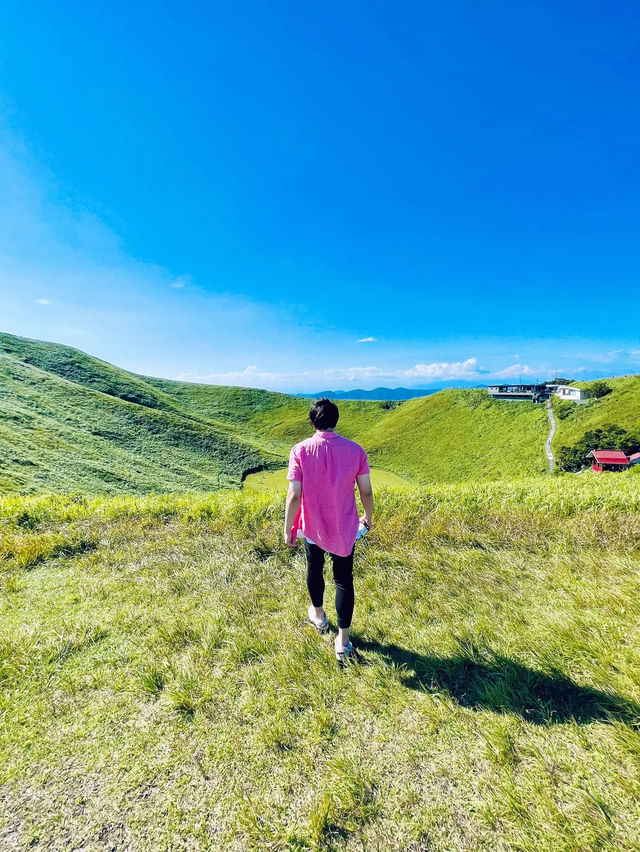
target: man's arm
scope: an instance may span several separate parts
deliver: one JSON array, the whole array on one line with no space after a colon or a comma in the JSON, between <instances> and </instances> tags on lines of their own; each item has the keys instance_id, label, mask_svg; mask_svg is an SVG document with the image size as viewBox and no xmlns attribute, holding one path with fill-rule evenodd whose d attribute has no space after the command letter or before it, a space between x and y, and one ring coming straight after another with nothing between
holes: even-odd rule
<instances>
[{"instance_id":1,"label":"man's arm","mask_svg":"<svg viewBox=\"0 0 640 852\"><path fill-rule=\"evenodd\" d=\"M369 529L371 529L373 518L374 504L373 493L371 483L370 474L364 474L356 477L356 481L358 488L364 512L360 520Z\"/></svg>"},{"instance_id":2,"label":"man's arm","mask_svg":"<svg viewBox=\"0 0 640 852\"><path fill-rule=\"evenodd\" d=\"M292 539L291 530L300 506L302 490L302 483L299 481L290 481L286 501L284 528L284 540L287 545L293 547L296 542Z\"/></svg>"}]
</instances>

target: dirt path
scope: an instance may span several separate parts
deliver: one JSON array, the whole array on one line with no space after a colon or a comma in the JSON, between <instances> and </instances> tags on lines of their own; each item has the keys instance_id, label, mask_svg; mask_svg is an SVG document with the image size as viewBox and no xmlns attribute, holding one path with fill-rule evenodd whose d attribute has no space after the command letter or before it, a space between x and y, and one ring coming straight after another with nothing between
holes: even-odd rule
<instances>
[{"instance_id":1,"label":"dirt path","mask_svg":"<svg viewBox=\"0 0 640 852\"><path fill-rule=\"evenodd\" d=\"M551 427L549 435L545 443L545 452L548 459L549 473L553 473L555 465L555 461L553 453L551 449L551 444L556 431L556 423L552 408L551 400L546 401L546 407Z\"/></svg>"}]
</instances>

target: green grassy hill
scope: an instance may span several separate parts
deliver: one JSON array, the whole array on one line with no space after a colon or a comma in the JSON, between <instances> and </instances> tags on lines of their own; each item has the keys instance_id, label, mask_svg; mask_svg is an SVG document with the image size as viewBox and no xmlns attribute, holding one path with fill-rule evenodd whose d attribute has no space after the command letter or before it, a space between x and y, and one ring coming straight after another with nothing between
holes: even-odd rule
<instances>
[{"instance_id":1,"label":"green grassy hill","mask_svg":"<svg viewBox=\"0 0 640 852\"><path fill-rule=\"evenodd\" d=\"M340 401L340 433L364 444L375 467L420 482L454 482L480 478L489 480L546 473L548 467L543 445L549 432L549 422L544 407L525 403L491 400L483 389L448 389L427 397L406 401L401 404L360 401ZM235 426L267 449L286 458L290 446L311 433L306 418L310 400L264 391L147 379L153 385L194 415L203 414ZM587 430L611 421L628 429L640 423L640 375L608 381L614 392L585 406L571 406L569 416L559 422L554 446L573 442Z\"/></svg>"},{"instance_id":2,"label":"green grassy hill","mask_svg":"<svg viewBox=\"0 0 640 852\"><path fill-rule=\"evenodd\" d=\"M506 483L432 486L379 494L376 526L357 549L353 635L362 663L339 670L332 653L333 634L322 638L305 622L307 602L302 553L280 545L283 497L252 493L81 499L61 496L0 497L0 847L4 849L287 850L467 850L471 852L563 850L634 852L640 847L640 475L542 478ZM335 616L330 585L325 601L332 626Z\"/></svg>"},{"instance_id":3,"label":"green grassy hill","mask_svg":"<svg viewBox=\"0 0 640 852\"><path fill-rule=\"evenodd\" d=\"M190 490L200 491L239 485L243 473L250 468L280 466L281 458L265 452L255 443L223 424L208 422L184 415L169 404L164 408L126 401L119 396L99 391L45 370L13 355L0 352L0 490L34 492L46 490L109 493ZM127 374L121 379L116 375L112 388L124 393L138 386L139 398L145 398L144 389L134 383L125 389ZM99 375L92 383L101 383Z\"/></svg>"},{"instance_id":4,"label":"green grassy hill","mask_svg":"<svg viewBox=\"0 0 640 852\"><path fill-rule=\"evenodd\" d=\"M550 428L544 407L515 402L495 402L481 389L455 390L451 388L428 397L407 401L366 434L366 443L373 464L418 480L451 482L478 479L493 479L542 473L548 468L543 444Z\"/></svg>"},{"instance_id":5,"label":"green grassy hill","mask_svg":"<svg viewBox=\"0 0 640 852\"><path fill-rule=\"evenodd\" d=\"M184 410L198 416L210 417L236 427L260 442L264 447L288 457L289 450L293 444L309 436L312 431L308 421L308 413L311 400L280 393L255 389L211 385L147 378L148 382L172 399ZM387 403L345 400L340 402L340 433L356 441L371 428L386 419L398 403Z\"/></svg>"},{"instance_id":6,"label":"green grassy hill","mask_svg":"<svg viewBox=\"0 0 640 852\"><path fill-rule=\"evenodd\" d=\"M611 393L599 399L591 399L587 404L567 406L568 417L558 420L558 429L554 442L554 446L574 444L585 432L609 424L620 426L627 430L639 429L640 423L640 374L605 380L606 384L612 389ZM576 383L580 386L588 388L589 383Z\"/></svg>"},{"instance_id":7,"label":"green grassy hill","mask_svg":"<svg viewBox=\"0 0 640 852\"><path fill-rule=\"evenodd\" d=\"M137 376L70 347L0 333L0 490L38 491L47 490L80 490L88 493L163 492L183 489L204 491L239 485L244 473L255 468L278 468L286 462L290 445L311 433L307 420L309 400L266 391L195 384ZM341 430L354 438L364 423L372 423L387 414L387 406L376 403L346 402L342 407Z\"/></svg>"},{"instance_id":8,"label":"green grassy hill","mask_svg":"<svg viewBox=\"0 0 640 852\"><path fill-rule=\"evenodd\" d=\"M130 402L139 404L149 408L173 410L175 407L171 399L146 382L143 378L68 346L29 339L7 334L0 333L0 352L14 359L84 387Z\"/></svg>"}]
</instances>

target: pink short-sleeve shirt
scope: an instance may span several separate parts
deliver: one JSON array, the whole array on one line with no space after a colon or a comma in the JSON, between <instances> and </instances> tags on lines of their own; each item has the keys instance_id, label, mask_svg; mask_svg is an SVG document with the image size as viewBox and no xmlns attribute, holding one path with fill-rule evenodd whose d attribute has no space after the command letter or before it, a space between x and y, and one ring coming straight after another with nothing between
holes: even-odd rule
<instances>
[{"instance_id":1,"label":"pink short-sleeve shirt","mask_svg":"<svg viewBox=\"0 0 640 852\"><path fill-rule=\"evenodd\" d=\"M370 472L366 453L360 445L333 432L317 431L313 436L295 445L291 450L287 480L302 482L302 496L300 509L294 522L293 535L300 529L305 537L310 539L325 551L344 557L351 553L356 539L359 522L354 489L356 477Z\"/></svg>"}]
</instances>

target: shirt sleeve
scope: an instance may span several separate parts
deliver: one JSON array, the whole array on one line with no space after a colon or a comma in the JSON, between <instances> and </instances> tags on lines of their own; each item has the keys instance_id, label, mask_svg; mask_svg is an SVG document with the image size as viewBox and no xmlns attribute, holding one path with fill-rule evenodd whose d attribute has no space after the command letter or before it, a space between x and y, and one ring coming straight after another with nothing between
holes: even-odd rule
<instances>
[{"instance_id":1,"label":"shirt sleeve","mask_svg":"<svg viewBox=\"0 0 640 852\"><path fill-rule=\"evenodd\" d=\"M299 455L295 446L290 451L288 471L287 476L287 480L301 482L303 478Z\"/></svg>"},{"instance_id":2,"label":"shirt sleeve","mask_svg":"<svg viewBox=\"0 0 640 852\"><path fill-rule=\"evenodd\" d=\"M360 448L361 456L360 460L360 464L358 472L355 476L361 476L370 473L370 469L368 461L367 455L363 448Z\"/></svg>"}]
</instances>

